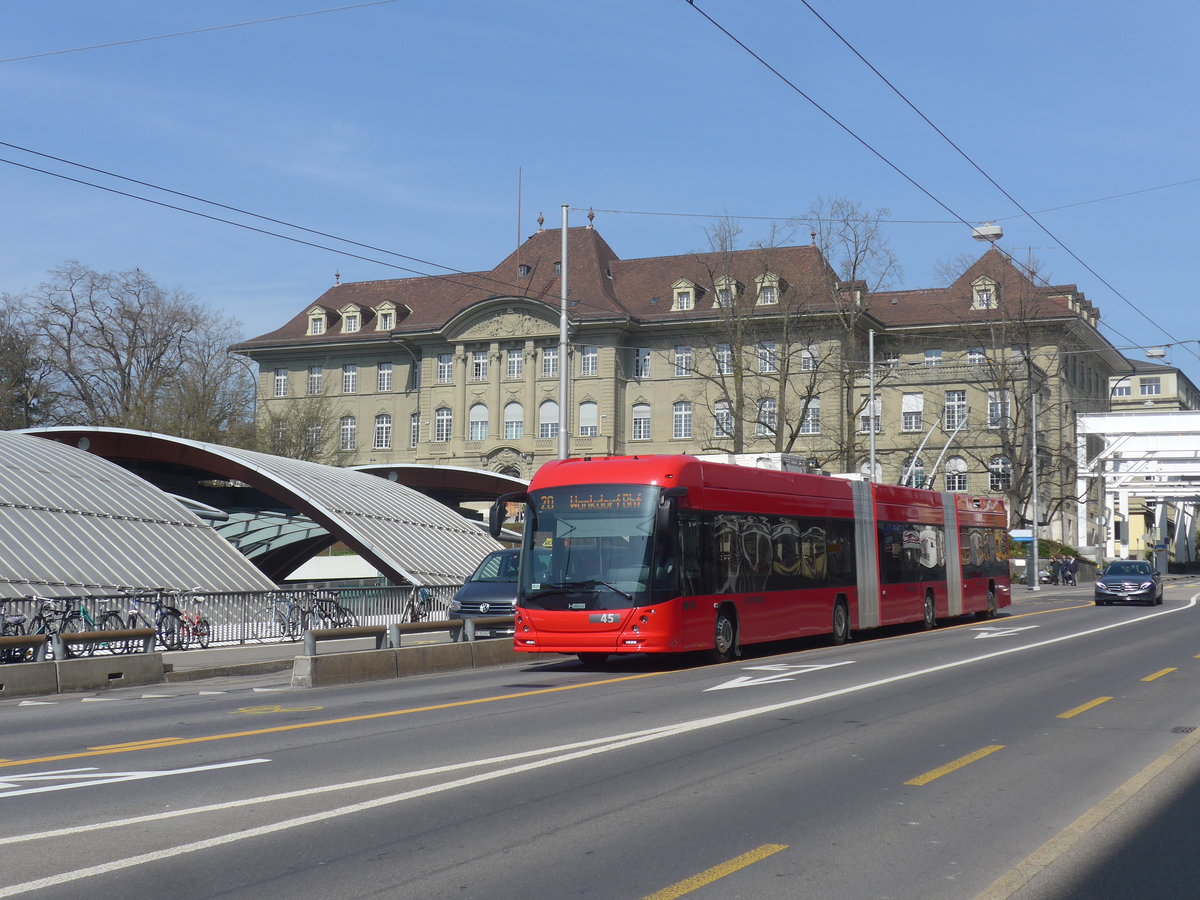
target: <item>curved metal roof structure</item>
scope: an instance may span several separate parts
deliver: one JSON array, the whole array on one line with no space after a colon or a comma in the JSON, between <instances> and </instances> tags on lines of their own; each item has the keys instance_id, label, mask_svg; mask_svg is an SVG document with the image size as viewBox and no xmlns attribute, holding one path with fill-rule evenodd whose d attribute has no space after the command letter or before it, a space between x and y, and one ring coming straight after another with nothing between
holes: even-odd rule
<instances>
[{"instance_id":1,"label":"curved metal roof structure","mask_svg":"<svg viewBox=\"0 0 1200 900\"><path fill-rule=\"evenodd\" d=\"M208 591L262 591L274 587L265 576L199 518L152 485L115 464L71 446L48 442L26 434L0 431L0 597L69 596L118 592L122 587L189 589L199 586Z\"/></svg>"},{"instance_id":2,"label":"curved metal roof structure","mask_svg":"<svg viewBox=\"0 0 1200 900\"><path fill-rule=\"evenodd\" d=\"M245 450L127 429L73 427L30 430L29 435L73 445L103 457L151 481L161 489L222 508L300 512L325 529L325 536L308 535L300 539L282 538L253 561L269 576L278 581L319 549L340 540L359 553L393 582L433 585L462 583L485 553L501 546L479 528L432 498L393 481L370 474Z\"/></svg>"},{"instance_id":3,"label":"curved metal roof structure","mask_svg":"<svg viewBox=\"0 0 1200 900\"><path fill-rule=\"evenodd\" d=\"M504 493L522 490L529 485L526 480L491 471L458 466L394 463L390 464L368 464L351 467L355 471L366 472L407 486L452 507L474 501L492 501Z\"/></svg>"}]
</instances>

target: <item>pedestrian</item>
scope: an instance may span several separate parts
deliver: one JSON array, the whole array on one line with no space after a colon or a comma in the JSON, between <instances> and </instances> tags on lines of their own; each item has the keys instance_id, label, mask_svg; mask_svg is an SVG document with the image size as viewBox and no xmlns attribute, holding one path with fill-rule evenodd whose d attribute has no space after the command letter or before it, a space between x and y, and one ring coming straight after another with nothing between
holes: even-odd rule
<instances>
[{"instance_id":1,"label":"pedestrian","mask_svg":"<svg viewBox=\"0 0 1200 900\"><path fill-rule=\"evenodd\" d=\"M1064 585L1075 586L1077 582L1076 577L1078 566L1078 560L1075 556L1064 556L1062 569Z\"/></svg>"},{"instance_id":2,"label":"pedestrian","mask_svg":"<svg viewBox=\"0 0 1200 900\"><path fill-rule=\"evenodd\" d=\"M1058 584L1062 566L1062 563L1059 556L1055 555L1051 560L1049 565L1050 571L1050 584L1056 585Z\"/></svg>"}]
</instances>

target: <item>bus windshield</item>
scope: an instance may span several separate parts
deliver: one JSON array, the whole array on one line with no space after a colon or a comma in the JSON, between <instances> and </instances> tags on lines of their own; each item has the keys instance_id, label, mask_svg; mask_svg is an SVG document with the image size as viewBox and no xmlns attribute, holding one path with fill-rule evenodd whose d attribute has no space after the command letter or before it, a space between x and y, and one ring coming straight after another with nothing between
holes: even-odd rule
<instances>
[{"instance_id":1,"label":"bus windshield","mask_svg":"<svg viewBox=\"0 0 1200 900\"><path fill-rule=\"evenodd\" d=\"M657 487L641 485L591 485L530 492L531 513L526 524L526 552L523 556L521 579L521 606L542 609L625 609L647 603L655 523L660 491Z\"/></svg>"}]
</instances>

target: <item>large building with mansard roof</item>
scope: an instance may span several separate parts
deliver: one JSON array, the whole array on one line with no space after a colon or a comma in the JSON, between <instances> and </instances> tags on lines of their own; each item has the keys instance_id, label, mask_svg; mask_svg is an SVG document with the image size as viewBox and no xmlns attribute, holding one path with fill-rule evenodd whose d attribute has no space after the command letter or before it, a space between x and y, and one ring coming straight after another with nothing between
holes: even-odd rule
<instances>
[{"instance_id":1,"label":"large building with mansard roof","mask_svg":"<svg viewBox=\"0 0 1200 900\"><path fill-rule=\"evenodd\" d=\"M1074 285L1045 286L992 247L947 287L871 293L863 283L841 281L816 245L784 246L623 260L590 224L567 231L569 350L562 360L559 343L562 232L540 230L489 271L333 285L279 328L235 347L260 365L260 426L284 433L299 426L307 449L345 465L408 462L478 467L525 478L558 453L560 366L566 366L570 388L563 416L571 455L655 453L794 453L830 472L869 473L873 442L876 479L1007 497L1015 526L1029 516L1031 399L1037 396L1040 517L1063 542L1083 547L1096 539L1087 511L1095 490L1077 477L1074 416L1107 408L1108 378L1128 365L1097 329L1099 312Z\"/></svg>"}]
</instances>

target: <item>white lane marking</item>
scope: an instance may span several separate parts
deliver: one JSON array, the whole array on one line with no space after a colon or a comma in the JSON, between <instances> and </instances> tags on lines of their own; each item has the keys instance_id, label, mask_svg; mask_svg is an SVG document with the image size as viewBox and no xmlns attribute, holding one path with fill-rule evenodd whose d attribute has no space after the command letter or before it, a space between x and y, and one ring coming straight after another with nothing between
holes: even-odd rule
<instances>
[{"instance_id":1,"label":"white lane marking","mask_svg":"<svg viewBox=\"0 0 1200 900\"><path fill-rule=\"evenodd\" d=\"M1044 647L1194 608L1200 595L1195 595L1186 605L1037 642L990 652L976 656L777 703L575 745L583 748L556 756L404 792L181 845L0 888L0 898L21 895L29 891L56 886L223 845L275 833L310 824L531 771L635 745L773 713L1010 655ZM269 800L302 797L339 789L450 771L470 765L479 765L558 751L566 748L547 748L484 761L400 774L353 783L305 789L267 797L248 798L232 802L74 828L2 838L5 844L145 822L205 811L257 805Z\"/></svg>"},{"instance_id":2,"label":"white lane marking","mask_svg":"<svg viewBox=\"0 0 1200 900\"><path fill-rule=\"evenodd\" d=\"M739 676L730 681L705 689L707 691L721 690L754 685L792 681L796 675L852 664L852 659L840 662L827 664L777 664L743 667L748 671L769 671L779 673L763 677Z\"/></svg>"},{"instance_id":3,"label":"white lane marking","mask_svg":"<svg viewBox=\"0 0 1200 900\"><path fill-rule=\"evenodd\" d=\"M1017 627L1007 628L992 626L987 626L970 630L976 633L975 639L979 639L1001 637L1019 633L1023 631L1035 629L1039 627L1037 624Z\"/></svg>"},{"instance_id":4,"label":"white lane marking","mask_svg":"<svg viewBox=\"0 0 1200 900\"><path fill-rule=\"evenodd\" d=\"M61 791L96 786L165 777L184 774L230 768L269 762L270 760L259 758L175 769L121 772L101 772L93 768L60 770L51 772L35 773L16 775L6 774L0 782L0 800L12 797ZM16 790L22 783L64 780L64 783L46 785Z\"/></svg>"},{"instance_id":5,"label":"white lane marking","mask_svg":"<svg viewBox=\"0 0 1200 900\"><path fill-rule=\"evenodd\" d=\"M43 701L23 700L17 706L29 706L52 705L56 705L58 701Z\"/></svg>"}]
</instances>

